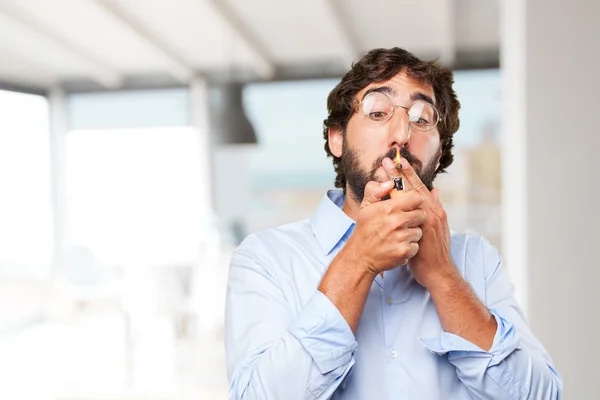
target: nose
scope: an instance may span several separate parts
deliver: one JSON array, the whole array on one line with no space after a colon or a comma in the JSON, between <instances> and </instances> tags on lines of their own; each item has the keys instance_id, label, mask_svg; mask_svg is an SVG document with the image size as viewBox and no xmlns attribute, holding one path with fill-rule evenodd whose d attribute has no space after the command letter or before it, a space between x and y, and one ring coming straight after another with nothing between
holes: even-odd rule
<instances>
[{"instance_id":1,"label":"nose","mask_svg":"<svg viewBox=\"0 0 600 400\"><path fill-rule=\"evenodd\" d=\"M388 146L389 148L398 147L402 147L406 145L410 141L411 131L411 127L408 121L408 117L406 113L401 109L396 109L391 119L388 124L389 126L389 141Z\"/></svg>"}]
</instances>

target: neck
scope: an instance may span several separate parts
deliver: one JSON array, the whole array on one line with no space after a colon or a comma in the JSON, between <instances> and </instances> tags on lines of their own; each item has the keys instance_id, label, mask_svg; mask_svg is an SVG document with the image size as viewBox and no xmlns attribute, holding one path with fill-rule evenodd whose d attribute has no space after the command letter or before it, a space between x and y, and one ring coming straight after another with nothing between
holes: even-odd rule
<instances>
[{"instance_id":1,"label":"neck","mask_svg":"<svg viewBox=\"0 0 600 400\"><path fill-rule=\"evenodd\" d=\"M348 186L346 188L346 195L344 200L344 204L342 210L354 221L356 221L360 207L360 203L357 203L353 194Z\"/></svg>"}]
</instances>

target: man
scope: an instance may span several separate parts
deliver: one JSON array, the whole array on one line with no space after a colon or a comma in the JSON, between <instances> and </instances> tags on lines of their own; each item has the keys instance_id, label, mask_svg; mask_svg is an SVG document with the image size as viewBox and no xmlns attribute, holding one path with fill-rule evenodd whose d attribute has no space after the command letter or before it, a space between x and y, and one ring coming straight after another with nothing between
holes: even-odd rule
<instances>
[{"instance_id":1,"label":"man","mask_svg":"<svg viewBox=\"0 0 600 400\"><path fill-rule=\"evenodd\" d=\"M434 177L452 163L453 134L457 131L459 103L452 88L453 73L433 62L422 61L400 48L373 50L356 63L329 95L324 134L326 151L333 159L338 190L329 191L310 219L250 235L233 254L228 285L226 316L226 343L228 372L230 379L230 399L243 399L559 399L563 383L544 348L531 333L513 296L514 290L496 250L484 238L450 232L437 189L432 188ZM389 199L396 177L402 177L409 190ZM402 156L401 169L391 159L398 151Z\"/></svg>"}]
</instances>

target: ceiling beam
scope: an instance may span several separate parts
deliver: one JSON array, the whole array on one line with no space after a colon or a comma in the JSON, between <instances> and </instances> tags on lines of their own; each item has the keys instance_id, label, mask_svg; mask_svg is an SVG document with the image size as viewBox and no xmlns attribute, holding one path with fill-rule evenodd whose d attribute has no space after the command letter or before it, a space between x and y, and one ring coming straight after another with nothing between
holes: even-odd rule
<instances>
[{"instance_id":1,"label":"ceiling beam","mask_svg":"<svg viewBox=\"0 0 600 400\"><path fill-rule=\"evenodd\" d=\"M227 2L223 0L209 0L216 12L221 16L223 20L239 39L245 43L255 55L258 60L257 73L262 79L270 79L275 74L275 67L269 52L262 42L244 20L237 15L237 14Z\"/></svg>"},{"instance_id":2,"label":"ceiling beam","mask_svg":"<svg viewBox=\"0 0 600 400\"><path fill-rule=\"evenodd\" d=\"M0 81L0 90L3 90L15 92L34 95L47 96L47 90L40 86L23 85L15 83L3 81Z\"/></svg>"},{"instance_id":3,"label":"ceiling beam","mask_svg":"<svg viewBox=\"0 0 600 400\"><path fill-rule=\"evenodd\" d=\"M171 68L169 72L173 77L183 83L188 83L196 74L193 67L168 44L160 38L150 29L142 24L116 1L110 0L95 0L105 11L157 51L170 66Z\"/></svg>"},{"instance_id":4,"label":"ceiling beam","mask_svg":"<svg viewBox=\"0 0 600 400\"><path fill-rule=\"evenodd\" d=\"M342 60L345 67L349 68L359 55L360 50L359 42L345 9L344 0L324 0L324 7L323 11L327 14L329 21L331 21L330 25L338 34L341 40Z\"/></svg>"},{"instance_id":5,"label":"ceiling beam","mask_svg":"<svg viewBox=\"0 0 600 400\"><path fill-rule=\"evenodd\" d=\"M90 77L99 84L109 89L118 88L121 83L121 76L109 66L104 63L104 61L91 54L82 46L75 41L54 31L51 27L47 26L41 19L20 7L8 2L0 1L0 11L8 17L30 31L43 37L80 60L86 65L90 72Z\"/></svg>"}]
</instances>

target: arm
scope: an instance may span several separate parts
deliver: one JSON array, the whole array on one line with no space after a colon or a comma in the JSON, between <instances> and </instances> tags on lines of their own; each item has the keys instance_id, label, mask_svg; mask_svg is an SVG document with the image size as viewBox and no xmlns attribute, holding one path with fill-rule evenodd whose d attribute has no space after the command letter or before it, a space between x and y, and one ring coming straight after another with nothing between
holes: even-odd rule
<instances>
[{"instance_id":1,"label":"arm","mask_svg":"<svg viewBox=\"0 0 600 400\"><path fill-rule=\"evenodd\" d=\"M382 203L381 199L389 193L393 186L392 181L379 183L371 180L365 187L365 193L356 217L356 227L348 242L336 257L328 269L319 286L319 290L327 296L340 312L355 333L369 290L377 274L404 264L417 253L421 230L417 227L427 217L423 211L417 209L422 203L421 197L415 193Z\"/></svg>"},{"instance_id":2,"label":"arm","mask_svg":"<svg viewBox=\"0 0 600 400\"><path fill-rule=\"evenodd\" d=\"M482 239L483 266L486 272L485 279L487 306L497 325L497 329L493 337L491 348L484 350L461 335L452 333L445 328L438 340L423 341L425 345L431 350L439 354L447 354L449 362L457 368L457 375L469 390L474 398L479 399L559 399L562 392L562 379L553 366L552 361L540 342L536 339L527 325L522 312L514 297L514 288L508 277L500 257L494 247ZM451 315L451 311L444 317L440 316L440 320Z\"/></svg>"},{"instance_id":3,"label":"arm","mask_svg":"<svg viewBox=\"0 0 600 400\"><path fill-rule=\"evenodd\" d=\"M350 250L351 246L346 246L338 255L330 265L319 286L318 290L326 296L339 311L350 327L353 333L355 333L361 316L368 293L376 275L367 268L359 266L362 264L357 259Z\"/></svg>"},{"instance_id":4,"label":"arm","mask_svg":"<svg viewBox=\"0 0 600 400\"><path fill-rule=\"evenodd\" d=\"M425 217L424 213L417 209L423 200L415 193L384 204L379 200L393 187L391 182L382 183L368 182L353 235L331 263L317 290L298 316L290 309L258 236L252 236L234 253L230 271L226 311L226 343L228 374L231 382L230 397L234 399L328 399L341 383L354 363L355 339L353 332L357 327L369 290L376 275L382 271L393 268L416 253L421 232L417 227ZM399 214L390 219L390 213Z\"/></svg>"},{"instance_id":5,"label":"arm","mask_svg":"<svg viewBox=\"0 0 600 400\"><path fill-rule=\"evenodd\" d=\"M452 264L443 269L449 272L431 281L427 288L435 305L442 327L444 331L459 336L483 349L488 350L492 347L493 340L497 329L497 323L491 313L477 297L469 285Z\"/></svg>"},{"instance_id":6,"label":"arm","mask_svg":"<svg viewBox=\"0 0 600 400\"><path fill-rule=\"evenodd\" d=\"M411 261L410 266L417 281L428 289L435 304L443 330L438 338L423 341L424 345L439 355L448 354L448 359L456 368L458 377L476 399L500 399L521 400L525 398L546 399L559 399L562 391L562 381L545 350L532 334L514 297L514 289L504 269L497 251L486 240L476 244L476 249L466 257L476 257L471 263L477 268L482 268L485 275L485 306L453 266L450 249L450 237L446 214L440 203L437 190L428 191L407 161L402 159L402 171L412 187L424 197L424 204L428 217L422 225L423 234L419 252ZM477 260L477 250L481 251L482 257ZM387 168L389 175L396 172L391 168Z\"/></svg>"},{"instance_id":7,"label":"arm","mask_svg":"<svg viewBox=\"0 0 600 400\"><path fill-rule=\"evenodd\" d=\"M334 305L320 292L316 291L299 315L295 315L289 307L265 256L265 250L259 237L254 235L249 237L232 256L227 293L226 314L226 345L227 370L230 381L229 399L326 399L330 397L354 364L355 339L349 326Z\"/></svg>"}]
</instances>

